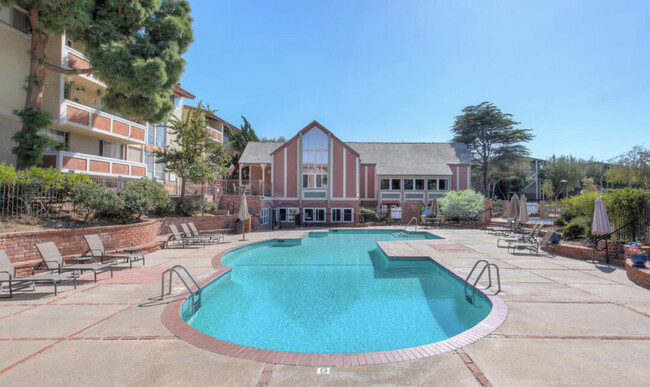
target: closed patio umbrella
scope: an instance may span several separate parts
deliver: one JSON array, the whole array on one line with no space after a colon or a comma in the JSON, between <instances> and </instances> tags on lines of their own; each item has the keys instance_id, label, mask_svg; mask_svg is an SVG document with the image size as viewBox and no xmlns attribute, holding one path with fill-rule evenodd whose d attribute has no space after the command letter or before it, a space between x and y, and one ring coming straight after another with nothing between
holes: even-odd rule
<instances>
[{"instance_id":1,"label":"closed patio umbrella","mask_svg":"<svg viewBox=\"0 0 650 387\"><path fill-rule=\"evenodd\" d=\"M591 231L592 235L605 235L610 233L613 231L607 213L604 203L600 195L595 201L594 212L592 222L592 227Z\"/></svg>"},{"instance_id":2,"label":"closed patio umbrella","mask_svg":"<svg viewBox=\"0 0 650 387\"><path fill-rule=\"evenodd\" d=\"M518 219L519 221L522 225L528 222L529 220L528 212L527 207L527 200L524 194L521 198L519 201L519 210Z\"/></svg>"},{"instance_id":3,"label":"closed patio umbrella","mask_svg":"<svg viewBox=\"0 0 650 387\"><path fill-rule=\"evenodd\" d=\"M239 209L238 218L242 220L243 222L243 233L242 240L246 240L245 237L245 232L246 222L250 217L249 211L248 210L247 201L245 193L243 193L241 199L241 204Z\"/></svg>"},{"instance_id":4,"label":"closed patio umbrella","mask_svg":"<svg viewBox=\"0 0 650 387\"><path fill-rule=\"evenodd\" d=\"M519 198L517 194L514 194L509 201L505 211L503 214L504 217L509 218L516 218L518 215L518 202Z\"/></svg>"},{"instance_id":5,"label":"closed patio umbrella","mask_svg":"<svg viewBox=\"0 0 650 387\"><path fill-rule=\"evenodd\" d=\"M436 216L440 215L440 209L438 201L438 199L434 197L430 205L430 215L432 216Z\"/></svg>"}]
</instances>

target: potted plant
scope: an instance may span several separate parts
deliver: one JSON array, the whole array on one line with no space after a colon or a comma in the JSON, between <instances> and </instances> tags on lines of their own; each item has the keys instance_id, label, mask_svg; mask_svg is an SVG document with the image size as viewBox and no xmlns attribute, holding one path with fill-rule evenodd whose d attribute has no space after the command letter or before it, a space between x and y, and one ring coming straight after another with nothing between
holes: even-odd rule
<instances>
[{"instance_id":1,"label":"potted plant","mask_svg":"<svg viewBox=\"0 0 650 387\"><path fill-rule=\"evenodd\" d=\"M642 248L641 244L637 243L636 245L631 248L630 249L630 258L632 262L634 267L645 267L645 265L648 259L646 254Z\"/></svg>"}]
</instances>

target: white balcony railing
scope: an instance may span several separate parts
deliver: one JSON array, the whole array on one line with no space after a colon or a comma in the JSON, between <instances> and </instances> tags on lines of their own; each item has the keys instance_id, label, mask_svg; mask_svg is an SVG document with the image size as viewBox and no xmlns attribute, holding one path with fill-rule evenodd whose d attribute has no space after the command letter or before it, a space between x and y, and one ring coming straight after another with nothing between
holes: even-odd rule
<instances>
[{"instance_id":1,"label":"white balcony railing","mask_svg":"<svg viewBox=\"0 0 650 387\"><path fill-rule=\"evenodd\" d=\"M218 130L211 127L208 127L208 130L213 140L214 140L220 143L223 143L223 136L222 132Z\"/></svg>"},{"instance_id":2,"label":"white balcony railing","mask_svg":"<svg viewBox=\"0 0 650 387\"><path fill-rule=\"evenodd\" d=\"M110 135L125 140L141 144L145 144L146 128L144 125L131 121L73 101L64 100L61 106L61 115L60 120L61 124L66 124L87 129L93 132Z\"/></svg>"},{"instance_id":3,"label":"white balcony railing","mask_svg":"<svg viewBox=\"0 0 650 387\"><path fill-rule=\"evenodd\" d=\"M103 176L120 176L134 178L138 178L146 176L147 172L147 165L143 163L85 154L81 153L65 151L45 151L43 159L43 166L56 168L65 173L70 172L77 172Z\"/></svg>"}]
</instances>

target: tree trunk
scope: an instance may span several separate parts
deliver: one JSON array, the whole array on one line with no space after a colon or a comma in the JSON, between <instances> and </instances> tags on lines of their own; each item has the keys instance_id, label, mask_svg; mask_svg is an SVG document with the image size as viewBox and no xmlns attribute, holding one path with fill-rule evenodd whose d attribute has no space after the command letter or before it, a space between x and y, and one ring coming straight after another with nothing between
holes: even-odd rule
<instances>
[{"instance_id":1,"label":"tree trunk","mask_svg":"<svg viewBox=\"0 0 650 387\"><path fill-rule=\"evenodd\" d=\"M185 179L181 177L181 188L180 201L178 202L182 203L184 200L185 193L186 187L186 181Z\"/></svg>"},{"instance_id":2,"label":"tree trunk","mask_svg":"<svg viewBox=\"0 0 650 387\"><path fill-rule=\"evenodd\" d=\"M37 8L33 7L29 11L29 19L32 31L31 36L30 61L29 75L27 82L25 108L29 108L40 109L42 104L45 77L47 72L45 64L45 51L48 40L48 35L37 31L39 14Z\"/></svg>"},{"instance_id":3,"label":"tree trunk","mask_svg":"<svg viewBox=\"0 0 650 387\"><path fill-rule=\"evenodd\" d=\"M29 73L26 86L26 92L25 109L30 109L40 110L42 105L43 95L44 91L45 77L47 72L45 64L45 51L48 40L48 35L38 31L38 23L39 13L36 7L30 8L28 17L31 27L30 64ZM28 132L30 129L28 124L23 121L22 132ZM17 166L19 169L24 167L21 162L19 156Z\"/></svg>"},{"instance_id":4,"label":"tree trunk","mask_svg":"<svg viewBox=\"0 0 650 387\"><path fill-rule=\"evenodd\" d=\"M483 172L482 170L483 176L483 188L485 195L489 195L488 173L489 169L489 161L486 159L484 159L483 168Z\"/></svg>"}]
</instances>

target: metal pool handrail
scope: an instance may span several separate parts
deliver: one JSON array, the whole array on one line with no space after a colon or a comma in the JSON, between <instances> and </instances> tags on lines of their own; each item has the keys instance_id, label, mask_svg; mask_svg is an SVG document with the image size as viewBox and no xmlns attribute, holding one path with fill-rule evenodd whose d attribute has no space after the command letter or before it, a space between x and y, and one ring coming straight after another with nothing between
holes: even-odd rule
<instances>
[{"instance_id":1,"label":"metal pool handrail","mask_svg":"<svg viewBox=\"0 0 650 387\"><path fill-rule=\"evenodd\" d=\"M182 282L188 291L191 295L193 308L192 313L196 312L200 308L201 304L201 300L202 288L197 282L188 270L184 266L180 265L174 265L174 266L164 271L161 276L161 294L160 299L162 300L166 294L170 294L172 289L172 276L175 272L177 276ZM181 269L193 283L197 289L196 291L193 291L186 280L183 277L179 271ZM168 290L165 294L165 275L169 272Z\"/></svg>"},{"instance_id":2,"label":"metal pool handrail","mask_svg":"<svg viewBox=\"0 0 650 387\"><path fill-rule=\"evenodd\" d=\"M465 280L464 289L465 299L473 305L474 305L474 301L476 289L476 286L487 268L489 284L486 289L492 288L492 280L491 267L495 267L498 288L497 293L501 292L500 273L499 268L496 264L488 262L489 261L483 259L477 261L468 275ZM472 291L470 296L467 291L467 287L469 283L470 278L476 269L481 263L485 263L481 270L479 274L471 286L472 286Z\"/></svg>"}]
</instances>

